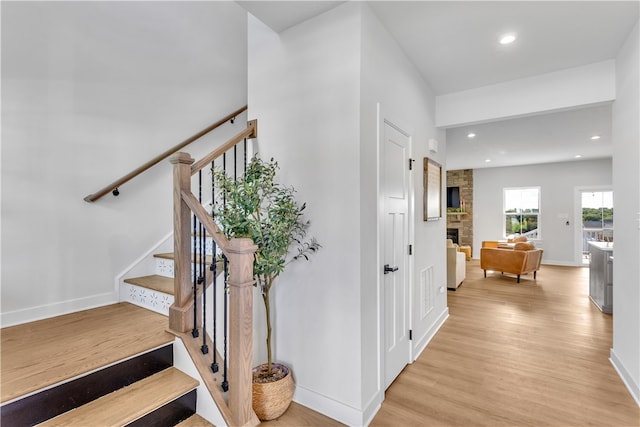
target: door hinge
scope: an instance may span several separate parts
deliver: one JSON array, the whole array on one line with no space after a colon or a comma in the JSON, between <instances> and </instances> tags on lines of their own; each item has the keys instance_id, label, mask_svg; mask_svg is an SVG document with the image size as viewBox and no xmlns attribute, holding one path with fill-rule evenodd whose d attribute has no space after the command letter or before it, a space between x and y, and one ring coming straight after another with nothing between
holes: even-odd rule
<instances>
[{"instance_id":1,"label":"door hinge","mask_svg":"<svg viewBox=\"0 0 640 427\"><path fill-rule=\"evenodd\" d=\"M408 254L411 255L412 255L412 244L409 244L408 247Z\"/></svg>"},{"instance_id":2,"label":"door hinge","mask_svg":"<svg viewBox=\"0 0 640 427\"><path fill-rule=\"evenodd\" d=\"M412 338L412 331L410 328L409 333L409 339L411 342Z\"/></svg>"},{"instance_id":3,"label":"door hinge","mask_svg":"<svg viewBox=\"0 0 640 427\"><path fill-rule=\"evenodd\" d=\"M413 163L415 160L410 158L409 161L409 170L412 170L413 168Z\"/></svg>"}]
</instances>

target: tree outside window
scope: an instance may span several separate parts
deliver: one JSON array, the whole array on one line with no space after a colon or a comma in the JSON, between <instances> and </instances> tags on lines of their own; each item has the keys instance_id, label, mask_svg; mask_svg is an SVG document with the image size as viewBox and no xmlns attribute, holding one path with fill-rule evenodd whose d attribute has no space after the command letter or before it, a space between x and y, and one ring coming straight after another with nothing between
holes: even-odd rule
<instances>
[{"instance_id":1,"label":"tree outside window","mask_svg":"<svg viewBox=\"0 0 640 427\"><path fill-rule=\"evenodd\" d=\"M527 188L510 188L504 189L504 236L517 235L524 235L531 239L536 239L540 238L539 222L540 210L540 190L537 186Z\"/></svg>"}]
</instances>

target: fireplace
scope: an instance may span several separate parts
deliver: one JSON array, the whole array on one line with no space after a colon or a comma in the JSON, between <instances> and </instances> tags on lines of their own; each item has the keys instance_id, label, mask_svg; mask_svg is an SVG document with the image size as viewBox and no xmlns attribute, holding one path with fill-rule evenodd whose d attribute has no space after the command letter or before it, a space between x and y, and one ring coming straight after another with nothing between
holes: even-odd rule
<instances>
[{"instance_id":1,"label":"fireplace","mask_svg":"<svg viewBox=\"0 0 640 427\"><path fill-rule=\"evenodd\" d=\"M459 229L457 228L447 228L447 239L451 239L453 242L454 243L458 244L459 242Z\"/></svg>"}]
</instances>

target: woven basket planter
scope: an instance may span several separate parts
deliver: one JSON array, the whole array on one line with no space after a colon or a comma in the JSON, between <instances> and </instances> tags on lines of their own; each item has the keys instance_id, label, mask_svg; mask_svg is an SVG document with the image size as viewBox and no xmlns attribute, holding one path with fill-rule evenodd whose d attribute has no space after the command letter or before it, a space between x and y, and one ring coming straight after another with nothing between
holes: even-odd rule
<instances>
[{"instance_id":1,"label":"woven basket planter","mask_svg":"<svg viewBox=\"0 0 640 427\"><path fill-rule=\"evenodd\" d=\"M263 421L272 420L282 415L288 408L293 398L294 388L294 383L292 374L289 368L283 365L277 364L273 364L274 367L278 366L283 368L287 373L285 377L279 380L272 382L260 383L254 382L252 389L252 403L253 409L259 419ZM254 368L254 372L262 370L266 370L266 363Z\"/></svg>"}]
</instances>

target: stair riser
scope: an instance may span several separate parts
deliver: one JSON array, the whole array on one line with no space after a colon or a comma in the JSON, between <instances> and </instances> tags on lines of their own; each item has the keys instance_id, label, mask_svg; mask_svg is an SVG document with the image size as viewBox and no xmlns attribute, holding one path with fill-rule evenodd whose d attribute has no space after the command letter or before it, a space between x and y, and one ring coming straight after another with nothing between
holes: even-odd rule
<instances>
[{"instance_id":1,"label":"stair riser","mask_svg":"<svg viewBox=\"0 0 640 427\"><path fill-rule=\"evenodd\" d=\"M31 426L49 419L101 397L116 390L159 372L173 365L173 345L168 345L66 383L2 406L0 424L4 426Z\"/></svg>"},{"instance_id":2,"label":"stair riser","mask_svg":"<svg viewBox=\"0 0 640 427\"><path fill-rule=\"evenodd\" d=\"M174 277L174 260L170 259L162 258L155 258L156 263L155 274L166 277ZM200 265L196 265L196 274L199 275L200 271ZM211 274L208 265L206 268L206 274ZM191 276L193 276L194 269L192 263L191 270Z\"/></svg>"},{"instance_id":3,"label":"stair riser","mask_svg":"<svg viewBox=\"0 0 640 427\"><path fill-rule=\"evenodd\" d=\"M186 419L196 413L196 408L197 394L196 389L192 391L150 413L139 419L127 425L127 427L169 426L173 426Z\"/></svg>"},{"instance_id":4,"label":"stair riser","mask_svg":"<svg viewBox=\"0 0 640 427\"><path fill-rule=\"evenodd\" d=\"M120 283L120 301L129 302L164 315L168 316L169 308L174 303L174 296L158 291L127 283Z\"/></svg>"}]
</instances>

